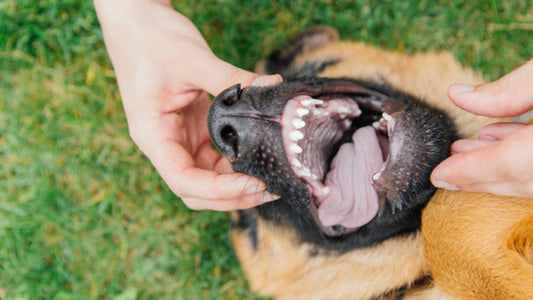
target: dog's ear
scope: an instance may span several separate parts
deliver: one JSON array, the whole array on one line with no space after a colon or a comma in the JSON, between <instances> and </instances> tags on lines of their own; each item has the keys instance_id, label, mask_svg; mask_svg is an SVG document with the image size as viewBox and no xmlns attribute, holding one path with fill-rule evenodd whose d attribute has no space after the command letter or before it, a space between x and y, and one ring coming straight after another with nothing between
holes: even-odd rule
<instances>
[{"instance_id":1,"label":"dog's ear","mask_svg":"<svg viewBox=\"0 0 533 300\"><path fill-rule=\"evenodd\" d=\"M339 41L339 34L337 30L331 27L323 25L319 25L310 28L290 40L288 44L285 48L275 51L265 58L256 66L255 71L262 74L280 74L285 78L290 71L291 65L295 58L304 52L320 48L328 44Z\"/></svg>"}]
</instances>

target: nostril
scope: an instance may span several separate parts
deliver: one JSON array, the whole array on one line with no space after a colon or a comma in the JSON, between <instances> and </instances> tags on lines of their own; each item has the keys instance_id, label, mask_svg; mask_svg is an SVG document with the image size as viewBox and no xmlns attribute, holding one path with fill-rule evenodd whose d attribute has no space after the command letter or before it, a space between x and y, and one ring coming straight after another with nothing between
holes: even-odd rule
<instances>
[{"instance_id":1,"label":"nostril","mask_svg":"<svg viewBox=\"0 0 533 300\"><path fill-rule=\"evenodd\" d=\"M237 99L235 98L227 98L222 101L223 104L227 106L231 106L237 102Z\"/></svg>"},{"instance_id":2,"label":"nostril","mask_svg":"<svg viewBox=\"0 0 533 300\"><path fill-rule=\"evenodd\" d=\"M225 91L224 93L223 91L223 96L222 103L226 106L231 106L238 102L241 96L242 90L240 87L240 84L236 84L238 85L233 86Z\"/></svg>"},{"instance_id":3,"label":"nostril","mask_svg":"<svg viewBox=\"0 0 533 300\"><path fill-rule=\"evenodd\" d=\"M238 136L236 131L232 126L228 125L225 125L220 131L220 136L223 142L227 145L231 147L234 151L238 150L235 148L237 148Z\"/></svg>"}]
</instances>

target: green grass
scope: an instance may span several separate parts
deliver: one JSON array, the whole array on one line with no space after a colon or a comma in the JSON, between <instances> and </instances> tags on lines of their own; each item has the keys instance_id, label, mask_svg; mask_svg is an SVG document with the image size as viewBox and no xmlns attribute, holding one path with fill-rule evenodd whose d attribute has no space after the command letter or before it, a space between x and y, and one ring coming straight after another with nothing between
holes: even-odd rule
<instances>
[{"instance_id":1,"label":"green grass","mask_svg":"<svg viewBox=\"0 0 533 300\"><path fill-rule=\"evenodd\" d=\"M101 34L91 1L71 0L7 0L0 3L0 299L234 299L253 298L234 257L228 237L230 222L226 214L214 212L191 212L168 189L146 159L130 141L113 72L106 54ZM494 79L533 57L533 0L499 1L390 1L290 1L227 1L197 0L175 3L175 7L193 20L203 33L217 55L238 66L250 69L258 59L285 43L290 36L314 24L329 24L339 29L342 38L362 40L381 47L410 53L423 50L450 50L463 63L483 72L490 79Z\"/></svg>"}]
</instances>

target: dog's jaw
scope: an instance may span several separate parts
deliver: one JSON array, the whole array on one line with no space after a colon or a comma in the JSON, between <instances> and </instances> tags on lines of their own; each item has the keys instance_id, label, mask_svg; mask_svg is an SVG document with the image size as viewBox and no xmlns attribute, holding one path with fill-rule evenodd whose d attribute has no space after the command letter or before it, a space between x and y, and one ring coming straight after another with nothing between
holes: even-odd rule
<instances>
[{"instance_id":1,"label":"dog's jaw","mask_svg":"<svg viewBox=\"0 0 533 300\"><path fill-rule=\"evenodd\" d=\"M388 95L365 87L352 81L327 79L305 79L266 88L249 87L242 89L236 85L216 98L209 115L210 131L213 140L217 146L231 161L235 170L256 176L265 181L269 190L282 196L289 210L295 212L299 218L312 218L306 221L289 220L297 227L313 223L320 231L318 240L356 245L364 245L381 240L391 235L418 227L420 210L435 190L429 182L429 173L434 166L448 155L448 148L454 138L453 127L442 113L417 104L416 100L402 94ZM348 155L351 166L347 167L338 162L332 165L336 154ZM358 147L367 144L374 145L373 150L344 150L355 143ZM350 176L349 184L339 182L338 176ZM369 231L380 232L362 240L361 235L367 236ZM369 169L359 169L369 162L374 163ZM362 175L362 179L354 181L355 175Z\"/></svg>"}]
</instances>

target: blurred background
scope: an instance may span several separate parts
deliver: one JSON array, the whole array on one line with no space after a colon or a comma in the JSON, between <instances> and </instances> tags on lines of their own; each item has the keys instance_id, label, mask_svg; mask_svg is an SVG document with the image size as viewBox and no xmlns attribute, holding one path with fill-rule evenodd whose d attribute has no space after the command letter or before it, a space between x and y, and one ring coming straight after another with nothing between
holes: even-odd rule
<instances>
[{"instance_id":1,"label":"blurred background","mask_svg":"<svg viewBox=\"0 0 533 300\"><path fill-rule=\"evenodd\" d=\"M229 240L230 221L226 213L189 211L168 189L148 161L130 140L113 71L106 53L100 28L91 0L6 0L0 2L0 299L247 299L256 297L249 290L235 259ZM235 1L191 0L174 2L175 8L193 21L219 57L242 68L251 69L258 60L274 49L283 46L291 36L313 25L326 24L338 28L343 39L356 39L387 49L410 53L427 50L449 50L462 62L483 73L488 80L496 79L533 57L533 0L493 1L482 0L358 1Z\"/></svg>"}]
</instances>

